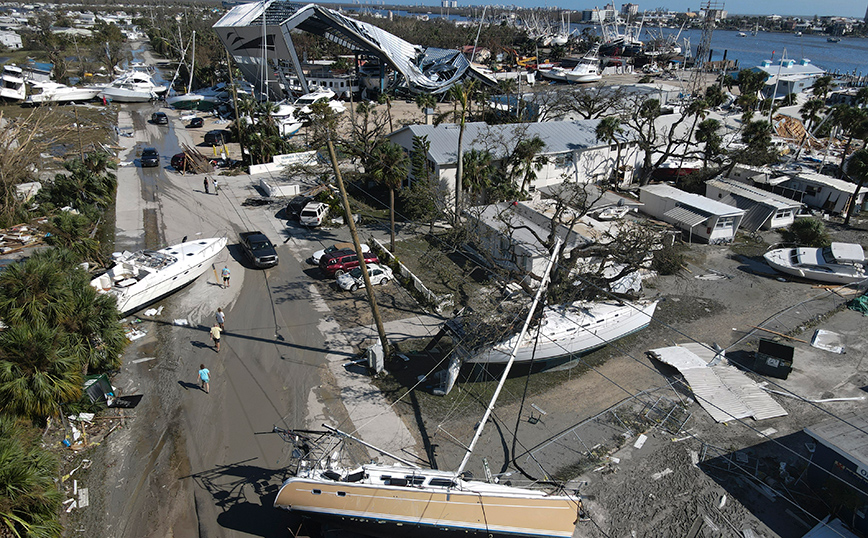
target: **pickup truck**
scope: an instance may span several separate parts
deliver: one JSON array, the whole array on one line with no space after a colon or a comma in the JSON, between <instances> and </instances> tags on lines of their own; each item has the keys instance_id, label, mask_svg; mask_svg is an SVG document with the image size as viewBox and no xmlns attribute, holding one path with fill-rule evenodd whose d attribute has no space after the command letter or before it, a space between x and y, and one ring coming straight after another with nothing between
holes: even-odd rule
<instances>
[{"instance_id":1,"label":"pickup truck","mask_svg":"<svg viewBox=\"0 0 868 538\"><path fill-rule=\"evenodd\" d=\"M261 231L251 231L239 233L240 243L246 254L250 259L255 267L262 268L276 266L278 263L278 256L274 246L266 236Z\"/></svg>"}]
</instances>

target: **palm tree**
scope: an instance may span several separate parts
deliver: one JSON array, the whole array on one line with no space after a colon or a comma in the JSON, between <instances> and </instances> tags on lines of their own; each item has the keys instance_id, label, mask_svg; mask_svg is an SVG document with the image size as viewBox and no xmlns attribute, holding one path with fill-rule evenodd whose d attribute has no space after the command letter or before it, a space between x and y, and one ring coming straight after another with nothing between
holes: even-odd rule
<instances>
[{"instance_id":1,"label":"palm tree","mask_svg":"<svg viewBox=\"0 0 868 538\"><path fill-rule=\"evenodd\" d=\"M464 161L463 188L469 193L475 194L476 202L478 202L489 186L492 172L493 157L490 152L482 150L472 149L465 154Z\"/></svg>"},{"instance_id":2,"label":"palm tree","mask_svg":"<svg viewBox=\"0 0 868 538\"><path fill-rule=\"evenodd\" d=\"M64 340L64 333L61 328L51 327L41 321L36 323L12 325L0 334L0 413L20 416L41 423L47 418L59 414L61 404L78 400L81 396L83 380L80 361Z\"/></svg>"},{"instance_id":3,"label":"palm tree","mask_svg":"<svg viewBox=\"0 0 868 538\"><path fill-rule=\"evenodd\" d=\"M832 86L832 81L833 79L831 75L823 75L825 76L818 77L811 86L812 93L814 96L822 98L824 104Z\"/></svg>"},{"instance_id":4,"label":"palm tree","mask_svg":"<svg viewBox=\"0 0 868 538\"><path fill-rule=\"evenodd\" d=\"M522 181L521 183L520 192L525 193L529 183L536 179L536 172L542 169L547 161L546 157L540 155L541 151L546 147L546 143L536 134L533 138L522 140L516 145L510 160L513 167L513 172L521 177Z\"/></svg>"},{"instance_id":5,"label":"palm tree","mask_svg":"<svg viewBox=\"0 0 868 538\"><path fill-rule=\"evenodd\" d=\"M40 446L41 435L9 416L0 416L0 535L35 538L51 538L61 536L62 530L58 517L62 496L55 482L59 469L58 461L47 451Z\"/></svg>"},{"instance_id":6,"label":"palm tree","mask_svg":"<svg viewBox=\"0 0 868 538\"><path fill-rule=\"evenodd\" d=\"M624 131L621 126L620 119L616 116L609 116L601 120L597 125L595 132L597 140L604 142L610 145L614 143L616 146L616 157L614 170L610 177L616 184L619 177L621 152L621 141L619 135L623 135Z\"/></svg>"},{"instance_id":7,"label":"palm tree","mask_svg":"<svg viewBox=\"0 0 868 538\"><path fill-rule=\"evenodd\" d=\"M456 112L459 126L458 153L458 158L455 185L455 210L454 221L456 224L460 222L462 206L461 194L463 179L463 141L467 114L472 103L472 99L475 92L475 82L471 80L462 84L455 84L450 88L449 93L454 102L455 107L461 106L460 112Z\"/></svg>"},{"instance_id":8,"label":"palm tree","mask_svg":"<svg viewBox=\"0 0 868 538\"><path fill-rule=\"evenodd\" d=\"M821 99L810 99L800 108L799 112L802 118L806 123L805 132L806 130L806 137L812 126L820 119L819 112L825 109L825 105Z\"/></svg>"},{"instance_id":9,"label":"palm tree","mask_svg":"<svg viewBox=\"0 0 868 538\"><path fill-rule=\"evenodd\" d=\"M718 120L712 119L706 119L698 125L695 133L695 137L698 142L705 144L703 155L703 168L707 168L709 160L720 153L722 138L718 132L722 126Z\"/></svg>"},{"instance_id":10,"label":"palm tree","mask_svg":"<svg viewBox=\"0 0 868 538\"><path fill-rule=\"evenodd\" d=\"M415 99L415 103L422 113L423 117L423 122L427 122L427 117L425 111L427 109L433 109L436 105L437 101L435 95L428 93L419 93Z\"/></svg>"},{"instance_id":11,"label":"palm tree","mask_svg":"<svg viewBox=\"0 0 868 538\"><path fill-rule=\"evenodd\" d=\"M840 163L840 167L843 172L844 163L849 153L852 144L852 140L857 137L864 138L868 132L868 110L847 105L838 105L832 108L833 119L837 125L841 127L846 135L847 139Z\"/></svg>"},{"instance_id":12,"label":"palm tree","mask_svg":"<svg viewBox=\"0 0 868 538\"><path fill-rule=\"evenodd\" d=\"M392 120L391 107L391 96L386 93L381 93L378 97L378 104L385 104L387 108L387 113L389 128L390 132L394 132Z\"/></svg>"},{"instance_id":13,"label":"palm tree","mask_svg":"<svg viewBox=\"0 0 868 538\"><path fill-rule=\"evenodd\" d=\"M408 176L408 159L402 147L389 141L375 147L372 166L372 176L377 182L386 186L389 190L390 222L390 250L395 253L395 213L394 192L402 187L403 182Z\"/></svg>"},{"instance_id":14,"label":"palm tree","mask_svg":"<svg viewBox=\"0 0 868 538\"><path fill-rule=\"evenodd\" d=\"M856 181L856 188L851 198L851 202L845 218L844 224L849 225L850 219L856 209L856 203L859 193L868 177L868 150L863 148L853 153L847 161L844 168L845 173L852 179Z\"/></svg>"}]
</instances>

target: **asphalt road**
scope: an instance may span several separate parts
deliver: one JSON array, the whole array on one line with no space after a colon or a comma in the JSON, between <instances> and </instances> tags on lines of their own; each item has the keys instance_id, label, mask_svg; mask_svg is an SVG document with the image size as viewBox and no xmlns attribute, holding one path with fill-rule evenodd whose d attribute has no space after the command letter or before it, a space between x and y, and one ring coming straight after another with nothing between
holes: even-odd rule
<instances>
[{"instance_id":1,"label":"asphalt road","mask_svg":"<svg viewBox=\"0 0 868 538\"><path fill-rule=\"evenodd\" d=\"M318 402L330 396L316 389L333 376L328 362L344 363L351 354L317 289L304 259L333 236L329 233L310 234L277 218L275 207L245 207L240 204L256 191L249 177L220 177L220 195L203 193L203 175L179 175L167 164L182 142L192 143L195 131L185 129L176 112L169 111L170 126L157 126L146 122L158 104L122 105L119 123L124 147L118 172L117 250L162 246L187 238L227 235L230 243L213 268L184 289L155 306L163 306L161 313L150 317L137 313L147 336L133 343L126 354L124 368L114 382L124 394L139 393L146 395L131 421L102 451L105 484L117 484L91 496L102 517L89 524L94 535L137 536L284 536L292 520L270 505L285 474L288 448L271 430L274 425L290 428L329 420L339 424L345 417L339 397L325 407ZM277 267L261 270L244 267L243 252L236 246L238 231L260 229L275 242L281 261ZM218 306L226 312L226 331L218 354L207 336ZM162 159L161 167L142 169L136 156L144 146L157 147ZM198 389L196 372L203 363L213 372L210 395ZM223 289L216 276L225 264L232 270L231 286Z\"/></svg>"}]
</instances>

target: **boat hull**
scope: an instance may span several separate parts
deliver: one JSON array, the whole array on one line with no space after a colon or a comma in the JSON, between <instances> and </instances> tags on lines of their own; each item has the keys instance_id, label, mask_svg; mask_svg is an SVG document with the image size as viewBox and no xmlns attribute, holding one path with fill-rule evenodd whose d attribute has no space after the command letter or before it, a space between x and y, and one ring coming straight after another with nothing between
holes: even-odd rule
<instances>
[{"instance_id":1,"label":"boat hull","mask_svg":"<svg viewBox=\"0 0 868 538\"><path fill-rule=\"evenodd\" d=\"M210 267L214 260L226 245L226 238L213 238L188 242L168 247L156 253L176 257L178 261L156 271L152 270L145 276L134 283L130 283L136 273L143 273L149 269L138 269L135 263L120 261L106 273L94 279L90 284L100 291L116 296L118 311L123 315L133 312L153 303L177 291L197 278Z\"/></svg>"},{"instance_id":2,"label":"boat hull","mask_svg":"<svg viewBox=\"0 0 868 538\"><path fill-rule=\"evenodd\" d=\"M418 538L425 536L456 532L471 536L518 537L534 538L553 537L565 538L572 536L578 519L576 501L563 496L540 496L528 497L497 495L452 489L439 491L423 488L332 482L299 478L291 478L286 481L276 497L275 506L318 520L331 521L341 526L376 536Z\"/></svg>"},{"instance_id":3,"label":"boat hull","mask_svg":"<svg viewBox=\"0 0 868 538\"><path fill-rule=\"evenodd\" d=\"M100 92L102 88L76 88L57 92L48 92L29 96L26 100L27 104L35 105L49 103L54 103L59 104L73 102L81 102L95 99Z\"/></svg>"},{"instance_id":4,"label":"boat hull","mask_svg":"<svg viewBox=\"0 0 868 538\"><path fill-rule=\"evenodd\" d=\"M647 327L651 320L656 309L657 301L641 303L626 303L617 306L612 303L588 303L589 307L583 313L576 316L566 314L555 322L566 324L568 329L572 326L575 330L567 330L554 335L541 330L538 342L534 331L530 331L516 351L515 363L540 362L579 354L593 350ZM463 357L465 363L504 364L509 360L514 341L510 339L493 346L489 347ZM557 316L562 315L556 312L546 314Z\"/></svg>"},{"instance_id":5,"label":"boat hull","mask_svg":"<svg viewBox=\"0 0 868 538\"><path fill-rule=\"evenodd\" d=\"M117 102L128 103L148 102L159 98L155 92L150 92L113 88L110 90L104 90L99 93L99 97Z\"/></svg>"},{"instance_id":6,"label":"boat hull","mask_svg":"<svg viewBox=\"0 0 868 538\"><path fill-rule=\"evenodd\" d=\"M791 263L791 253L794 249L775 249L764 254L764 258L767 264L780 273L815 281L833 284L849 284L859 282L868 278L864 271L855 267L845 266L836 268L826 267Z\"/></svg>"}]
</instances>

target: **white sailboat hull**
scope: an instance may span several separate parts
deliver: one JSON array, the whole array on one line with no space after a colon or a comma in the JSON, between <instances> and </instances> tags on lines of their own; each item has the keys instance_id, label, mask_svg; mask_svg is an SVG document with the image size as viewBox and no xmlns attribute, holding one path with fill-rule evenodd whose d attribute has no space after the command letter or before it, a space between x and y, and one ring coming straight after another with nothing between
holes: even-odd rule
<instances>
[{"instance_id":1,"label":"white sailboat hull","mask_svg":"<svg viewBox=\"0 0 868 538\"><path fill-rule=\"evenodd\" d=\"M364 466L365 477L356 482L335 481L319 476L314 478L292 477L285 482L275 500L275 506L319 519L330 519L367 534L392 537L406 536L417 538L433 533L443 537L443 532L460 532L466 535L501 536L534 538L551 537L566 538L572 536L578 517L578 500L569 496L549 495L541 491L480 482L465 482L454 477L454 473L407 468ZM453 476L441 480L455 483L455 487L430 487L426 485L392 485L379 480L384 475L408 482L404 477L420 479L434 473Z\"/></svg>"},{"instance_id":2,"label":"white sailboat hull","mask_svg":"<svg viewBox=\"0 0 868 538\"><path fill-rule=\"evenodd\" d=\"M516 351L515 362L543 361L581 353L592 350L644 328L650 323L657 305L657 300L633 303L601 302L586 303L582 302L545 309L544 322L537 341L535 329L528 332ZM463 361L469 363L504 364L509 360L517 335L492 346L486 347L471 353L464 352Z\"/></svg>"},{"instance_id":3,"label":"white sailboat hull","mask_svg":"<svg viewBox=\"0 0 868 538\"><path fill-rule=\"evenodd\" d=\"M110 270L91 281L91 285L99 291L116 297L119 312L124 315L137 310L162 298L176 291L197 278L208 269L227 243L227 238L211 238L186 242L156 251L125 252L116 256L116 263Z\"/></svg>"}]
</instances>

